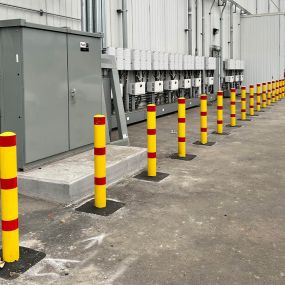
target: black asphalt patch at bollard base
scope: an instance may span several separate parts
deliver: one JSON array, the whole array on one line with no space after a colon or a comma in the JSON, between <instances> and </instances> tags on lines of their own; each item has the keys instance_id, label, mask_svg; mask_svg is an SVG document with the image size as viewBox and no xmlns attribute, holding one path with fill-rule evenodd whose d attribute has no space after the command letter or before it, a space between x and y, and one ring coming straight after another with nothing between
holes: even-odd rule
<instances>
[{"instance_id":1,"label":"black asphalt patch at bollard base","mask_svg":"<svg viewBox=\"0 0 285 285\"><path fill-rule=\"evenodd\" d=\"M243 126L240 125L232 126L229 124L225 126L227 127L234 128L239 128Z\"/></svg>"},{"instance_id":2,"label":"black asphalt patch at bollard base","mask_svg":"<svg viewBox=\"0 0 285 285\"><path fill-rule=\"evenodd\" d=\"M247 122L245 121L251 121L251 119L248 119L248 118L244 120L243 119L239 119L237 120L242 122L243 121Z\"/></svg>"},{"instance_id":3,"label":"black asphalt patch at bollard base","mask_svg":"<svg viewBox=\"0 0 285 285\"><path fill-rule=\"evenodd\" d=\"M213 131L212 134L219 135L230 135L230 133L228 132L218 133L215 131Z\"/></svg>"},{"instance_id":4,"label":"black asphalt patch at bollard base","mask_svg":"<svg viewBox=\"0 0 285 285\"><path fill-rule=\"evenodd\" d=\"M186 157L179 157L177 153L175 153L171 155L170 154L169 158L174 159L176 159L184 161L190 161L197 157L196 155L187 154Z\"/></svg>"},{"instance_id":5,"label":"black asphalt patch at bollard base","mask_svg":"<svg viewBox=\"0 0 285 285\"><path fill-rule=\"evenodd\" d=\"M256 117L260 115L256 114L252 115L248 114L249 117Z\"/></svg>"},{"instance_id":6,"label":"black asphalt patch at bollard base","mask_svg":"<svg viewBox=\"0 0 285 285\"><path fill-rule=\"evenodd\" d=\"M28 248L24 247L20 247L20 257L19 261L8 263L6 262L4 266L0 271L0 278L2 278L6 280L11 280L15 279L28 270L43 259L46 255L45 253ZM2 255L2 248L0 251L1 257Z\"/></svg>"},{"instance_id":7,"label":"black asphalt patch at bollard base","mask_svg":"<svg viewBox=\"0 0 285 285\"><path fill-rule=\"evenodd\" d=\"M107 200L106 207L107 208L96 208L94 205L94 199L90 200L84 204L74 210L81 212L103 216L108 216L114 213L125 205L124 203L112 200Z\"/></svg>"},{"instance_id":8,"label":"black asphalt patch at bollard base","mask_svg":"<svg viewBox=\"0 0 285 285\"><path fill-rule=\"evenodd\" d=\"M156 174L158 175L154 176L148 176L148 172L146 171L144 171L139 174L133 177L140 180L143 180L153 182L159 182L163 180L164 179L169 176L169 174L161 172L157 172Z\"/></svg>"},{"instance_id":9,"label":"black asphalt patch at bollard base","mask_svg":"<svg viewBox=\"0 0 285 285\"><path fill-rule=\"evenodd\" d=\"M199 141L197 141L193 143L194 145L207 146L211 146L215 145L216 142L208 142L207 144L203 144Z\"/></svg>"}]
</instances>

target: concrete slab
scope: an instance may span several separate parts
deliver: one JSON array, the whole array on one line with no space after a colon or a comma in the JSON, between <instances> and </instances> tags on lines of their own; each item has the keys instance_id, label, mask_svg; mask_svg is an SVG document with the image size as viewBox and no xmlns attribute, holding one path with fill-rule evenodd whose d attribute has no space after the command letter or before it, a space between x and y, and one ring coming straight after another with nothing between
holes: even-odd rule
<instances>
[{"instance_id":1,"label":"concrete slab","mask_svg":"<svg viewBox=\"0 0 285 285\"><path fill-rule=\"evenodd\" d=\"M94 178L93 157L93 149L85 152L78 154L44 166L24 172L18 173L19 185L19 193L28 196L43 199L47 201L62 203L71 203L82 199L88 196L92 195ZM107 182L108 186L124 178L129 177L138 172L146 166L146 149L137 147L127 147L123 146L109 145L107 148Z\"/></svg>"}]
</instances>

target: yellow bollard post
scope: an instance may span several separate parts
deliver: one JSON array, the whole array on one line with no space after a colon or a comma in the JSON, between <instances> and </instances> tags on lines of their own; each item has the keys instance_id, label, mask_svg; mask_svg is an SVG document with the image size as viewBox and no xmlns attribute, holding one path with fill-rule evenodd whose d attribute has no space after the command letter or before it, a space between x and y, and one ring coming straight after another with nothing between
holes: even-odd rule
<instances>
[{"instance_id":1,"label":"yellow bollard post","mask_svg":"<svg viewBox=\"0 0 285 285\"><path fill-rule=\"evenodd\" d=\"M184 98L178 98L178 156L184 158L186 157L186 99Z\"/></svg>"},{"instance_id":2,"label":"yellow bollard post","mask_svg":"<svg viewBox=\"0 0 285 285\"><path fill-rule=\"evenodd\" d=\"M106 208L106 169L106 119L104 115L95 115L94 118L94 176L94 190L95 200L94 198L96 208Z\"/></svg>"},{"instance_id":3,"label":"yellow bollard post","mask_svg":"<svg viewBox=\"0 0 285 285\"><path fill-rule=\"evenodd\" d=\"M257 92L256 101L257 99L256 106L256 110L259 112L261 109L261 84L257 84Z\"/></svg>"},{"instance_id":4,"label":"yellow bollard post","mask_svg":"<svg viewBox=\"0 0 285 285\"><path fill-rule=\"evenodd\" d=\"M250 112L250 116L254 116L254 102L255 104L254 99L254 85L250 85L250 100L249 104Z\"/></svg>"},{"instance_id":5,"label":"yellow bollard post","mask_svg":"<svg viewBox=\"0 0 285 285\"><path fill-rule=\"evenodd\" d=\"M271 104L271 93L272 95L271 91L272 93L271 87L272 89L271 82L268 82L267 85L267 102L269 107Z\"/></svg>"},{"instance_id":6,"label":"yellow bollard post","mask_svg":"<svg viewBox=\"0 0 285 285\"><path fill-rule=\"evenodd\" d=\"M247 113L246 113L247 111L246 100L247 102L246 98L247 94L246 93L246 88L247 87L243 86L241 88L241 120L243 120L243 121L247 119Z\"/></svg>"},{"instance_id":7,"label":"yellow bollard post","mask_svg":"<svg viewBox=\"0 0 285 285\"><path fill-rule=\"evenodd\" d=\"M11 132L5 132L0 135L0 167L1 171L0 175L1 189L1 201L2 223L2 255L3 261L8 262L13 262L18 261L20 257L19 238L18 211L18 198L17 175L17 159L16 138L16 134Z\"/></svg>"},{"instance_id":8,"label":"yellow bollard post","mask_svg":"<svg viewBox=\"0 0 285 285\"><path fill-rule=\"evenodd\" d=\"M201 144L205 145L206 144L208 143L207 122L207 96L206 94L202 94L200 97L200 127L201 135L200 133L201 139Z\"/></svg>"},{"instance_id":9,"label":"yellow bollard post","mask_svg":"<svg viewBox=\"0 0 285 285\"><path fill-rule=\"evenodd\" d=\"M275 81L272 81L272 103L275 103Z\"/></svg>"},{"instance_id":10,"label":"yellow bollard post","mask_svg":"<svg viewBox=\"0 0 285 285\"><path fill-rule=\"evenodd\" d=\"M266 108L267 106L267 102L266 87L266 83L262 83L262 108Z\"/></svg>"},{"instance_id":11,"label":"yellow bollard post","mask_svg":"<svg viewBox=\"0 0 285 285\"><path fill-rule=\"evenodd\" d=\"M276 80L276 88L275 101L278 102L279 100L279 82L280 81Z\"/></svg>"},{"instance_id":12,"label":"yellow bollard post","mask_svg":"<svg viewBox=\"0 0 285 285\"><path fill-rule=\"evenodd\" d=\"M236 127L236 90L235 88L231 88L231 105L230 112L231 110L230 117L230 126L232 127Z\"/></svg>"},{"instance_id":13,"label":"yellow bollard post","mask_svg":"<svg viewBox=\"0 0 285 285\"><path fill-rule=\"evenodd\" d=\"M223 134L223 91L218 91L217 96L217 134Z\"/></svg>"},{"instance_id":14,"label":"yellow bollard post","mask_svg":"<svg viewBox=\"0 0 285 285\"><path fill-rule=\"evenodd\" d=\"M156 105L154 104L150 104L148 105L147 106L147 138L148 158L148 176L152 177L156 176Z\"/></svg>"},{"instance_id":15,"label":"yellow bollard post","mask_svg":"<svg viewBox=\"0 0 285 285\"><path fill-rule=\"evenodd\" d=\"M282 100L284 97L284 80L281 80L282 88L282 92L281 90L282 96Z\"/></svg>"}]
</instances>

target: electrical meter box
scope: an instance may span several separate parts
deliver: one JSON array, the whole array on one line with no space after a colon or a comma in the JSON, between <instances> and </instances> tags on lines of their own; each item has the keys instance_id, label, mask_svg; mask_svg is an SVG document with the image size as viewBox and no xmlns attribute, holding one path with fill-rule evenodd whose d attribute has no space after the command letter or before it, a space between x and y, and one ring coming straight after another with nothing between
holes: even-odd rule
<instances>
[{"instance_id":1,"label":"electrical meter box","mask_svg":"<svg viewBox=\"0 0 285 285\"><path fill-rule=\"evenodd\" d=\"M128 93L131 95L141 95L145 94L145 82L138 82L134 83L130 83L128 86Z\"/></svg>"},{"instance_id":2,"label":"electrical meter box","mask_svg":"<svg viewBox=\"0 0 285 285\"><path fill-rule=\"evenodd\" d=\"M235 82L240 82L240 75L235 75Z\"/></svg>"},{"instance_id":3,"label":"electrical meter box","mask_svg":"<svg viewBox=\"0 0 285 285\"><path fill-rule=\"evenodd\" d=\"M215 70L216 68L216 58L214 57L206 57L205 60L205 70Z\"/></svg>"},{"instance_id":4,"label":"electrical meter box","mask_svg":"<svg viewBox=\"0 0 285 285\"><path fill-rule=\"evenodd\" d=\"M18 168L25 169L71 150L80 149L87 146L91 148L93 141L93 115L103 113L101 65L101 34L74 31L67 28L58 28L28 23L24 20L0 20L0 40L1 44L0 65L1 82L0 97L1 118L0 120L1 132L10 131L17 133Z\"/></svg>"},{"instance_id":5,"label":"electrical meter box","mask_svg":"<svg viewBox=\"0 0 285 285\"><path fill-rule=\"evenodd\" d=\"M164 81L164 90L172 91L177 90L178 90L178 80L167 80L169 81Z\"/></svg>"},{"instance_id":6,"label":"electrical meter box","mask_svg":"<svg viewBox=\"0 0 285 285\"><path fill-rule=\"evenodd\" d=\"M191 87L191 79L181 79L179 82L179 88L186 89L192 88Z\"/></svg>"},{"instance_id":7,"label":"electrical meter box","mask_svg":"<svg viewBox=\"0 0 285 285\"><path fill-rule=\"evenodd\" d=\"M192 81L192 86L195 87L201 87L201 78L194 78Z\"/></svg>"},{"instance_id":8,"label":"electrical meter box","mask_svg":"<svg viewBox=\"0 0 285 285\"><path fill-rule=\"evenodd\" d=\"M159 93L163 92L163 81L155 81L151 82L148 82L147 85L147 92L155 93Z\"/></svg>"},{"instance_id":9,"label":"electrical meter box","mask_svg":"<svg viewBox=\"0 0 285 285\"><path fill-rule=\"evenodd\" d=\"M244 75L240 75L240 82L243 82L244 78Z\"/></svg>"},{"instance_id":10,"label":"electrical meter box","mask_svg":"<svg viewBox=\"0 0 285 285\"><path fill-rule=\"evenodd\" d=\"M206 85L214 85L214 77L206 77L205 81Z\"/></svg>"},{"instance_id":11,"label":"electrical meter box","mask_svg":"<svg viewBox=\"0 0 285 285\"><path fill-rule=\"evenodd\" d=\"M224 62L224 66L225 70L235 70L236 68L236 60L232 59L229 59Z\"/></svg>"},{"instance_id":12,"label":"electrical meter box","mask_svg":"<svg viewBox=\"0 0 285 285\"><path fill-rule=\"evenodd\" d=\"M225 82L228 83L233 83L235 81L235 77L233 76L225 76Z\"/></svg>"}]
</instances>

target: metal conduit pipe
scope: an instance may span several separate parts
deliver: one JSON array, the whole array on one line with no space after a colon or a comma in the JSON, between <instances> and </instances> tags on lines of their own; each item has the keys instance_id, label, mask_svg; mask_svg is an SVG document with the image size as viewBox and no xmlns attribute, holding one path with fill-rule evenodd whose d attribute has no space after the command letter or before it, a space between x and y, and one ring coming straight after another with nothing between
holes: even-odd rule
<instances>
[{"instance_id":1,"label":"metal conduit pipe","mask_svg":"<svg viewBox=\"0 0 285 285\"><path fill-rule=\"evenodd\" d=\"M198 2L199 1L195 0L195 55L198 56Z\"/></svg>"},{"instance_id":2,"label":"metal conduit pipe","mask_svg":"<svg viewBox=\"0 0 285 285\"><path fill-rule=\"evenodd\" d=\"M213 0L212 4L209 11L209 27L210 43L211 46L212 42L212 22L211 18L212 20L211 13L212 15L212 10L216 0Z\"/></svg>"},{"instance_id":3,"label":"metal conduit pipe","mask_svg":"<svg viewBox=\"0 0 285 285\"><path fill-rule=\"evenodd\" d=\"M123 48L128 48L128 28L127 11L128 13L127 6L127 0L122 0L122 18L123 34Z\"/></svg>"},{"instance_id":4,"label":"metal conduit pipe","mask_svg":"<svg viewBox=\"0 0 285 285\"><path fill-rule=\"evenodd\" d=\"M103 39L102 40L102 46L104 50L107 46L107 42L106 25L106 2L105 0L101 0L101 31L104 35Z\"/></svg>"},{"instance_id":5,"label":"metal conduit pipe","mask_svg":"<svg viewBox=\"0 0 285 285\"><path fill-rule=\"evenodd\" d=\"M192 52L192 0L188 0L188 52L191 56Z\"/></svg>"},{"instance_id":6,"label":"metal conduit pipe","mask_svg":"<svg viewBox=\"0 0 285 285\"><path fill-rule=\"evenodd\" d=\"M202 56L205 56L205 9L204 0L202 0L201 4L202 2Z\"/></svg>"},{"instance_id":7,"label":"metal conduit pipe","mask_svg":"<svg viewBox=\"0 0 285 285\"><path fill-rule=\"evenodd\" d=\"M223 7L221 12L220 21L220 90L222 87L222 81L224 76L223 67L223 14L226 7L227 2L224 2Z\"/></svg>"},{"instance_id":8,"label":"metal conduit pipe","mask_svg":"<svg viewBox=\"0 0 285 285\"><path fill-rule=\"evenodd\" d=\"M233 59L233 47L234 49L233 40L234 42L233 38L234 39L233 35L234 31L233 22L233 3L231 3L230 6L230 58Z\"/></svg>"},{"instance_id":9,"label":"metal conduit pipe","mask_svg":"<svg viewBox=\"0 0 285 285\"><path fill-rule=\"evenodd\" d=\"M81 0L81 29L82 31L86 31L86 0Z\"/></svg>"},{"instance_id":10,"label":"metal conduit pipe","mask_svg":"<svg viewBox=\"0 0 285 285\"><path fill-rule=\"evenodd\" d=\"M91 0L87 0L86 7L86 15L87 21L86 25L88 33L89 32L94 32L93 21L94 23L93 8L93 1Z\"/></svg>"}]
</instances>

